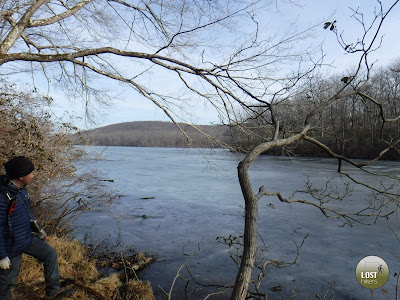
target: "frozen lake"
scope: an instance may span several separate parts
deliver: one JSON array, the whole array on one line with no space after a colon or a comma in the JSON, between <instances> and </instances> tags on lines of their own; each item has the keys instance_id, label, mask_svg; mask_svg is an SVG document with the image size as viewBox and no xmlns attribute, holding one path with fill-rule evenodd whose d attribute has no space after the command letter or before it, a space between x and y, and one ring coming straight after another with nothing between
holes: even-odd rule
<instances>
[{"instance_id":1,"label":"frozen lake","mask_svg":"<svg viewBox=\"0 0 400 300\"><path fill-rule=\"evenodd\" d=\"M114 190L123 196L102 211L85 213L74 225L80 226L74 234L81 239L85 237L94 242L105 241L116 246L115 250L134 248L138 251L148 251L156 255L157 261L139 274L139 278L150 280L158 300L164 298L161 289L168 290L179 267L186 262L193 276L201 283L226 285L233 283L238 269L229 255L230 247L218 241L216 237L240 236L243 232L244 203L237 177L237 164L243 156L225 150L115 147L89 147L93 160L85 161L82 165L99 170L105 179L113 179L115 182L105 182L107 188ZM261 290L268 293L268 299L279 299L297 295L296 299L324 299L325 293L333 287L335 299L371 299L371 292L359 284L355 276L356 265L364 257L370 255L380 256L387 262L390 269L389 281L382 288L374 291L374 299L394 299L396 280L393 274L400 271L398 262L388 250L398 256L400 243L384 221L372 226L341 227L343 221L325 218L319 210L313 207L299 204L289 205L280 202L274 197L263 197L259 205L259 232L267 247L264 257L270 259L292 261L296 255L296 247L291 237L301 242L303 235L309 234L302 248L297 264L285 269L271 269L261 285ZM337 166L334 160L317 158L297 158L262 156L250 170L255 191L263 184L271 191L279 191L287 197L296 190L304 190L304 181L308 178L317 185L324 185L326 179L334 178L331 182L339 186L343 181L336 174ZM359 187L355 187L350 197L337 205L344 208L360 208L371 194ZM202 299L214 289L196 286L193 282L188 286L189 299ZM400 162L383 162L376 167L389 169L395 174L399 174ZM174 299L184 299L185 282L179 281L175 288ZM229 299L229 293L210 298L212 299ZM275 286L281 286L281 292L271 291ZM186 278L190 277L185 269L181 273Z\"/></svg>"}]
</instances>

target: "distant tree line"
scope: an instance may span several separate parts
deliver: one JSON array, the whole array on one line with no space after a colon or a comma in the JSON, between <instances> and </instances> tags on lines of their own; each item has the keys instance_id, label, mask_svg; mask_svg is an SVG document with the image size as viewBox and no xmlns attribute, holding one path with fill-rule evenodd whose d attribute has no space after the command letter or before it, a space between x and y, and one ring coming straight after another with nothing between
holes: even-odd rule
<instances>
[{"instance_id":1,"label":"distant tree line","mask_svg":"<svg viewBox=\"0 0 400 300\"><path fill-rule=\"evenodd\" d=\"M372 158L378 156L381 149L393 142L394 137L399 136L400 130L398 122L390 122L384 123L379 116L385 111L385 119L396 118L400 113L400 61L390 67L379 70L370 78L370 84L364 87L364 93L372 96L378 103L367 101L358 95L353 95L331 103L323 110L315 116L318 125L312 130L311 136L317 138L335 152L348 157L357 158ZM198 147L217 148L227 145L235 151L248 152L256 145L267 140L271 136L274 129L273 122L266 117L267 113L260 110L257 114L235 124L225 125L204 125L192 126L179 123L180 126L191 139L190 141L172 122L147 121L120 123L82 132L75 137L76 144L88 143L92 145L120 146L163 147ZM280 125L280 129L283 136L288 136L303 126L302 122L309 111L322 105L336 90L338 83L345 83L348 77L336 75L328 78L312 78L307 85L301 87L291 99L286 99L276 106L276 115L283 121ZM328 156L324 150L310 143L300 142L297 144L272 151L267 154L309 156ZM382 159L399 159L399 152L394 148L383 155ZM354 87L358 84L354 79Z\"/></svg>"},{"instance_id":2,"label":"distant tree line","mask_svg":"<svg viewBox=\"0 0 400 300\"><path fill-rule=\"evenodd\" d=\"M382 122L381 113L387 119L396 120L400 114L400 60L391 66L377 71L370 79L370 84L364 86L363 93L369 97L368 99L359 95L352 95L331 103L324 109L314 116L317 126L314 127L309 135L319 140L335 152L347 157L356 158L373 158L382 155L382 159L399 159L400 155L395 146L385 153L380 153L380 149L384 149L390 145L396 145L395 138L399 136L400 130L400 122ZM308 112L319 107L333 95L339 84L345 84L349 77L336 75L329 78L313 78L307 85L302 87L291 99L286 99L276 106L276 114L282 122L280 126L280 130L284 137L299 131ZM233 127L232 132L235 146L242 151L247 152L257 144L267 141L267 138L273 136L273 120L266 118L266 112L258 111L258 114L243 121L240 131ZM324 149L302 141L295 145L276 150L268 154L311 156L328 156ZM352 84L355 89L359 83L355 78ZM243 125L247 130L243 131Z\"/></svg>"}]
</instances>

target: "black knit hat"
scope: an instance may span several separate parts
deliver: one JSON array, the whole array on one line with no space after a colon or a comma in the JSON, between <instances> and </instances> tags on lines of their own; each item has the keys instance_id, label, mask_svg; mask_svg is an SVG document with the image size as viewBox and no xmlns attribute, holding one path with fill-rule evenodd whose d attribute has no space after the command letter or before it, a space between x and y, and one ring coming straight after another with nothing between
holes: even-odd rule
<instances>
[{"instance_id":1,"label":"black knit hat","mask_svg":"<svg viewBox=\"0 0 400 300\"><path fill-rule=\"evenodd\" d=\"M34 170L34 166L32 162L27 158L23 156L19 156L21 157L16 157L6 162L4 165L6 171L6 175L11 179L16 179L22 177L23 177L29 174Z\"/></svg>"}]
</instances>

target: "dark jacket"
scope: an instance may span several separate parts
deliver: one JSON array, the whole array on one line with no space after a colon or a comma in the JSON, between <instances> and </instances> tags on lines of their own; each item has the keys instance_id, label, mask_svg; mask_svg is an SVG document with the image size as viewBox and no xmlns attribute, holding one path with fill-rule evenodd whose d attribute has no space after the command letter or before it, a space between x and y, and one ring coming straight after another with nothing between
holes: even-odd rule
<instances>
[{"instance_id":1,"label":"dark jacket","mask_svg":"<svg viewBox=\"0 0 400 300\"><path fill-rule=\"evenodd\" d=\"M31 216L28 212L27 207L30 212L30 205L28 195L25 188L18 189L9 185L9 179L5 176L0 176L0 259L7 257L11 258L22 254L31 244L32 238L30 222ZM11 214L9 214L10 205L9 200L5 193L8 192L12 199L17 201Z\"/></svg>"}]
</instances>

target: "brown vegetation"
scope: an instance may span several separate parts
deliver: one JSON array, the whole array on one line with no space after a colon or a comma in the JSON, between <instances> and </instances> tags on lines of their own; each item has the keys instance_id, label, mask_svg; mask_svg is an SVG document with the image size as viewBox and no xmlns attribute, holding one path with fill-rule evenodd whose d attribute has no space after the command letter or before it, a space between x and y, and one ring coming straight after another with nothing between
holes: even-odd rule
<instances>
[{"instance_id":1,"label":"brown vegetation","mask_svg":"<svg viewBox=\"0 0 400 300\"><path fill-rule=\"evenodd\" d=\"M102 278L97 270L98 262L96 258L90 258L84 246L76 240L69 240L51 235L48 239L48 243L57 250L60 275L62 284L62 291L71 290L71 295L61 299L87 300L92 299L98 299L102 300L107 299L120 300L124 299L135 300L153 300L154 298L150 283L146 281L139 281L136 277L132 278L128 275L127 269L136 269L140 265L142 269L146 264L146 259L141 255L135 256L135 260L128 258L113 258L113 266L117 266L119 262L123 261L126 268L115 269L115 273ZM33 300L40 299L45 299L43 268L36 260L29 256L23 255L18 279L12 293L12 299L29 299ZM148 264L153 260L147 259Z\"/></svg>"},{"instance_id":2,"label":"brown vegetation","mask_svg":"<svg viewBox=\"0 0 400 300\"><path fill-rule=\"evenodd\" d=\"M0 80L0 165L13 157L23 155L31 159L35 166L35 179L28 187L31 198L31 204L33 212L47 232L53 232L62 230L65 224L72 221L79 213L89 208L95 201L97 206L113 199L113 194L103 189L98 177L94 173L77 175L75 170L74 162L84 158L84 153L75 147L70 137L70 133L74 132L74 128L68 124L61 124L55 123L48 111L51 100L29 90L21 91L4 80Z\"/></svg>"},{"instance_id":3,"label":"brown vegetation","mask_svg":"<svg viewBox=\"0 0 400 300\"><path fill-rule=\"evenodd\" d=\"M112 195L104 190L99 179L92 172L89 177L84 174L77 176L73 163L84 157L84 153L74 147L69 134L73 128L67 124L55 124L46 110L50 100L31 91L19 91L13 86L0 79L0 148L0 164L13 157L21 155L27 156L33 161L36 168L34 181L29 186L33 210L35 215L48 232L55 232L59 235L65 233L64 229L79 213L91 208L94 203L100 206L103 202L112 200ZM65 299L154 299L149 283L138 281L134 272L152 262L154 259L141 256L125 257L122 266L120 257L112 257L107 260L115 270L114 274L102 279L97 269L100 261L95 258L90 258L87 254L84 246L76 240L70 240L52 235L47 241L57 250L59 256L58 260L63 289L73 288L74 293ZM44 287L43 267L33 257L23 255L18 279L12 293L13 299L41 299L45 298ZM103 258L101 265L105 263Z\"/></svg>"}]
</instances>

